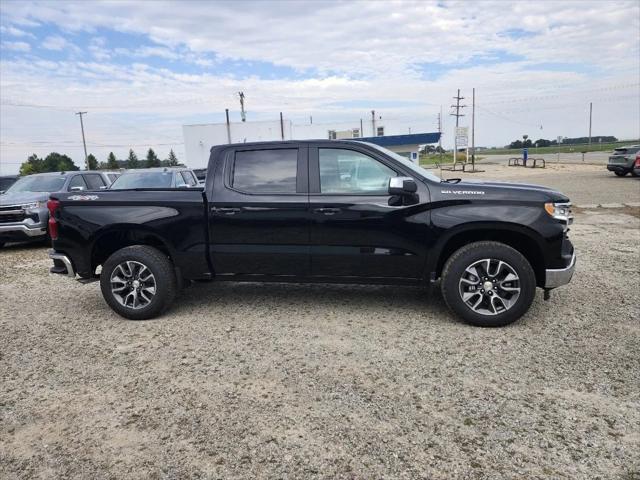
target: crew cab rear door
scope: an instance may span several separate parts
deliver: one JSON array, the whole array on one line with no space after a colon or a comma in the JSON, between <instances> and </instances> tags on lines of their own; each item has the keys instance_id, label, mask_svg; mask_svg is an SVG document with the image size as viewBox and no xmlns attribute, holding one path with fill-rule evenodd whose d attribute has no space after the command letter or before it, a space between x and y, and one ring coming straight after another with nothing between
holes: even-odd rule
<instances>
[{"instance_id":1,"label":"crew cab rear door","mask_svg":"<svg viewBox=\"0 0 640 480\"><path fill-rule=\"evenodd\" d=\"M210 252L216 276L229 275L268 275L307 276L310 270L309 241L310 220L308 213L308 148L294 143L239 147L227 150L215 165L213 188L209 200Z\"/></svg>"}]
</instances>

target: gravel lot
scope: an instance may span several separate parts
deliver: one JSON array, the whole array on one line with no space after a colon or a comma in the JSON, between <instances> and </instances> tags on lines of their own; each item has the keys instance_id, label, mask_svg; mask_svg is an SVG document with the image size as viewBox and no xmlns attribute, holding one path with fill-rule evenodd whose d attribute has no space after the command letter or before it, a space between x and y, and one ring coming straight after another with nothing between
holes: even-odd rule
<instances>
[{"instance_id":1,"label":"gravel lot","mask_svg":"<svg viewBox=\"0 0 640 480\"><path fill-rule=\"evenodd\" d=\"M427 478L431 479L640 478L640 306L638 301L640 221L639 208L607 209L580 210L571 234L580 256L575 277L569 286L555 291L546 303L540 291L528 315L508 328L487 330L466 326L449 313L437 291L429 298L423 289L379 286L198 284L185 290L173 309L156 321L130 322L117 317L104 303L97 284L84 285L46 273L50 264L43 246L10 246L0 251L0 478ZM616 193L600 189L604 175L575 187L571 176L561 180L576 191ZM561 182L551 169L545 174L521 172L538 176L539 183ZM614 178L632 196L640 181ZM494 176L505 175L501 167L489 167ZM587 203L612 201L608 196Z\"/></svg>"}]
</instances>

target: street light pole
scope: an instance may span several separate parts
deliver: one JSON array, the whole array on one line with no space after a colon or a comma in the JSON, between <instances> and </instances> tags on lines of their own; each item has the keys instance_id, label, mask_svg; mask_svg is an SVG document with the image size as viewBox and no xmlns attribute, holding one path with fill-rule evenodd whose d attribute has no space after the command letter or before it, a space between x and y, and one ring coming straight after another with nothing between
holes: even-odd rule
<instances>
[{"instance_id":1,"label":"street light pole","mask_svg":"<svg viewBox=\"0 0 640 480\"><path fill-rule=\"evenodd\" d=\"M79 115L80 118L81 128L83 143L85 158L85 169L88 170L88 157L87 153L85 137L83 123L83 119L82 115L87 114L86 110L85 112L77 112L76 115Z\"/></svg>"}]
</instances>

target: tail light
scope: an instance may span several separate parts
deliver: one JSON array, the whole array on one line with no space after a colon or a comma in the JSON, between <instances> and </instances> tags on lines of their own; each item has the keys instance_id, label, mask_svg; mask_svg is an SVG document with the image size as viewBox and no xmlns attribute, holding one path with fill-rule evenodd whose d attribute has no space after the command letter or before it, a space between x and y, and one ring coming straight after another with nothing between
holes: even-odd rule
<instances>
[{"instance_id":1,"label":"tail light","mask_svg":"<svg viewBox=\"0 0 640 480\"><path fill-rule=\"evenodd\" d=\"M635 167L640 167L640 153L638 154L637 154L635 159L634 166Z\"/></svg>"},{"instance_id":2,"label":"tail light","mask_svg":"<svg viewBox=\"0 0 640 480\"><path fill-rule=\"evenodd\" d=\"M58 238L58 223L55 216L60 207L60 201L55 199L51 199L47 202L47 206L49 213L49 218L48 223L49 235L53 241Z\"/></svg>"}]
</instances>

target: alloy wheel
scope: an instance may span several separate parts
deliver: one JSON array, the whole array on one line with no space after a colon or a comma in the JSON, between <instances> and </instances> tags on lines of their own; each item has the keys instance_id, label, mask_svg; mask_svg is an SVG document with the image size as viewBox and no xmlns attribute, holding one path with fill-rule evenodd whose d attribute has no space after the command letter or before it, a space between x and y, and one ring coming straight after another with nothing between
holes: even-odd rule
<instances>
[{"instance_id":1,"label":"alloy wheel","mask_svg":"<svg viewBox=\"0 0 640 480\"><path fill-rule=\"evenodd\" d=\"M124 261L116 266L113 270L110 279L111 291L114 298L122 305L128 308L136 309L140 309L149 305L156 293L156 281L154 275L143 263L136 261Z\"/></svg>"},{"instance_id":2,"label":"alloy wheel","mask_svg":"<svg viewBox=\"0 0 640 480\"><path fill-rule=\"evenodd\" d=\"M482 315L498 315L508 310L514 306L519 298L521 289L519 277L514 268L506 262L496 259L487 258L474 262L466 268L459 282L459 293L464 303L473 311Z\"/></svg>"}]
</instances>

